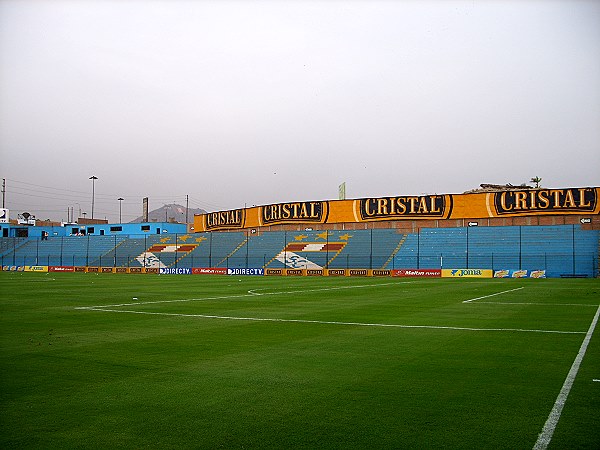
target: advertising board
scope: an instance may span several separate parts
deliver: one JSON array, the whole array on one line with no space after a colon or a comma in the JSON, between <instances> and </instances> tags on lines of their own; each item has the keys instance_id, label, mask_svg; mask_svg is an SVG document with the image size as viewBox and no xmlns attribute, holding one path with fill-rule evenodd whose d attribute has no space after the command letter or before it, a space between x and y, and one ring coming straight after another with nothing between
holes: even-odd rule
<instances>
[{"instance_id":1,"label":"advertising board","mask_svg":"<svg viewBox=\"0 0 600 450\"><path fill-rule=\"evenodd\" d=\"M323 276L324 274L324 269L306 269L306 276Z\"/></svg>"},{"instance_id":2,"label":"advertising board","mask_svg":"<svg viewBox=\"0 0 600 450\"><path fill-rule=\"evenodd\" d=\"M347 274L348 272L348 276L369 276L369 269L348 269Z\"/></svg>"},{"instance_id":3,"label":"advertising board","mask_svg":"<svg viewBox=\"0 0 600 450\"><path fill-rule=\"evenodd\" d=\"M370 275L374 277L387 277L391 276L391 270L383 269L373 269L370 271Z\"/></svg>"},{"instance_id":4,"label":"advertising board","mask_svg":"<svg viewBox=\"0 0 600 450\"><path fill-rule=\"evenodd\" d=\"M304 270L302 269L285 269L285 275L292 276L303 276L304 274Z\"/></svg>"},{"instance_id":5,"label":"advertising board","mask_svg":"<svg viewBox=\"0 0 600 450\"><path fill-rule=\"evenodd\" d=\"M227 275L232 275L236 276L240 275L247 276L263 276L264 274L264 269L262 268L228 268L227 271Z\"/></svg>"},{"instance_id":6,"label":"advertising board","mask_svg":"<svg viewBox=\"0 0 600 450\"><path fill-rule=\"evenodd\" d=\"M159 270L159 274L162 275L188 275L192 274L192 269L188 268L160 268Z\"/></svg>"},{"instance_id":7,"label":"advertising board","mask_svg":"<svg viewBox=\"0 0 600 450\"><path fill-rule=\"evenodd\" d=\"M600 187L579 188L545 189L513 189L495 192L486 192L462 194L443 194L415 196L409 195L348 200L312 201L282 203L203 214L194 216L194 227L196 232L250 228L283 224L305 224L311 226L315 224L362 223L381 221L448 219L463 219L529 216L579 214L600 214ZM471 221L468 226L480 226L479 221Z\"/></svg>"},{"instance_id":8,"label":"advertising board","mask_svg":"<svg viewBox=\"0 0 600 450\"><path fill-rule=\"evenodd\" d=\"M23 269L27 272L48 272L48 266L44 266L35 265L31 266L25 266L25 269Z\"/></svg>"},{"instance_id":9,"label":"advertising board","mask_svg":"<svg viewBox=\"0 0 600 450\"><path fill-rule=\"evenodd\" d=\"M459 278L492 278L494 272L490 269L442 269L442 277Z\"/></svg>"},{"instance_id":10,"label":"advertising board","mask_svg":"<svg viewBox=\"0 0 600 450\"><path fill-rule=\"evenodd\" d=\"M206 275L226 275L227 273L227 268L192 268L192 274L199 275L197 274Z\"/></svg>"},{"instance_id":11,"label":"advertising board","mask_svg":"<svg viewBox=\"0 0 600 450\"><path fill-rule=\"evenodd\" d=\"M74 266L49 266L48 268L49 272L75 272L75 270Z\"/></svg>"},{"instance_id":12,"label":"advertising board","mask_svg":"<svg viewBox=\"0 0 600 450\"><path fill-rule=\"evenodd\" d=\"M265 275L270 276L280 276L284 275L284 270L286 269L278 268L268 268L266 269L265 270Z\"/></svg>"},{"instance_id":13,"label":"advertising board","mask_svg":"<svg viewBox=\"0 0 600 450\"><path fill-rule=\"evenodd\" d=\"M392 270L392 276L397 277L442 277L442 269L398 269L396 270Z\"/></svg>"},{"instance_id":14,"label":"advertising board","mask_svg":"<svg viewBox=\"0 0 600 450\"><path fill-rule=\"evenodd\" d=\"M493 277L496 278L546 278L546 270L522 270L524 269L517 270L513 270L505 269L503 270L495 270Z\"/></svg>"},{"instance_id":15,"label":"advertising board","mask_svg":"<svg viewBox=\"0 0 600 450\"><path fill-rule=\"evenodd\" d=\"M346 276L347 274L347 270L345 269L326 269L326 272L327 276Z\"/></svg>"}]
</instances>

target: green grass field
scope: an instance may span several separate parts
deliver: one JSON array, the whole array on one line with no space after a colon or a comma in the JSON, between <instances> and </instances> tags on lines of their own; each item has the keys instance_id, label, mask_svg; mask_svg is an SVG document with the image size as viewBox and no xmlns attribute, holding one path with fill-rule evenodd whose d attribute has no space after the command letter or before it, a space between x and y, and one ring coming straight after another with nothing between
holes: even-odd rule
<instances>
[{"instance_id":1,"label":"green grass field","mask_svg":"<svg viewBox=\"0 0 600 450\"><path fill-rule=\"evenodd\" d=\"M587 336L589 342L548 448L600 448L600 330L590 331L600 303L600 280L555 280L306 278L9 273L0 271L1 389L0 448L13 448L488 448L533 449Z\"/></svg>"}]
</instances>

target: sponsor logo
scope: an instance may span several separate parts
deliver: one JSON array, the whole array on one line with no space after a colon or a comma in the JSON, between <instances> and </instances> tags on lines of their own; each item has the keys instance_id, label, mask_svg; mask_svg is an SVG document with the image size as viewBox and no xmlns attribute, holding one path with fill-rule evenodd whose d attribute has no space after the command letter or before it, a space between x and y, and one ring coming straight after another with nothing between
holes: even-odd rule
<instances>
[{"instance_id":1,"label":"sponsor logo","mask_svg":"<svg viewBox=\"0 0 600 450\"><path fill-rule=\"evenodd\" d=\"M260 207L262 223L267 225L277 223L281 223L298 222L302 223L309 222L323 222L326 216L327 208L327 202L319 201L311 201L307 202L296 202L275 204Z\"/></svg>"},{"instance_id":2,"label":"sponsor logo","mask_svg":"<svg viewBox=\"0 0 600 450\"><path fill-rule=\"evenodd\" d=\"M9 265L5 265L1 267L3 271L14 271L21 272L25 270L25 267L23 266Z\"/></svg>"},{"instance_id":3,"label":"sponsor logo","mask_svg":"<svg viewBox=\"0 0 600 450\"><path fill-rule=\"evenodd\" d=\"M192 272L190 268L160 268L159 274L164 275L173 275L171 274L180 275L188 275L192 273Z\"/></svg>"},{"instance_id":4,"label":"sponsor logo","mask_svg":"<svg viewBox=\"0 0 600 450\"><path fill-rule=\"evenodd\" d=\"M75 272L86 272L87 268L88 267L82 266L76 266L75 268Z\"/></svg>"},{"instance_id":5,"label":"sponsor logo","mask_svg":"<svg viewBox=\"0 0 600 450\"><path fill-rule=\"evenodd\" d=\"M307 269L306 271L306 275L309 276L322 276L323 274L323 269Z\"/></svg>"},{"instance_id":6,"label":"sponsor logo","mask_svg":"<svg viewBox=\"0 0 600 450\"><path fill-rule=\"evenodd\" d=\"M322 269L321 266L311 261L304 257L293 252L284 250L279 253L276 257L277 260L281 262L286 266L292 268L320 269Z\"/></svg>"},{"instance_id":7,"label":"sponsor logo","mask_svg":"<svg viewBox=\"0 0 600 450\"><path fill-rule=\"evenodd\" d=\"M143 269L140 267L133 267L129 268L129 273L142 273Z\"/></svg>"},{"instance_id":8,"label":"sponsor logo","mask_svg":"<svg viewBox=\"0 0 600 450\"><path fill-rule=\"evenodd\" d=\"M219 275L226 275L227 273L227 269L225 268L192 268L192 274L196 274Z\"/></svg>"},{"instance_id":9,"label":"sponsor logo","mask_svg":"<svg viewBox=\"0 0 600 450\"><path fill-rule=\"evenodd\" d=\"M493 274L491 269L442 269L442 277L464 277L487 278L491 278Z\"/></svg>"},{"instance_id":10,"label":"sponsor logo","mask_svg":"<svg viewBox=\"0 0 600 450\"><path fill-rule=\"evenodd\" d=\"M376 198L359 199L359 211L360 217L363 221L374 220L388 220L400 217L436 217L441 218L446 216L448 207L446 198L451 196L435 195L428 196L407 196Z\"/></svg>"},{"instance_id":11,"label":"sponsor logo","mask_svg":"<svg viewBox=\"0 0 600 450\"><path fill-rule=\"evenodd\" d=\"M520 214L532 212L558 212L562 213L573 212L591 212L595 211L597 204L597 194L596 189L590 188L568 188L566 189L540 189L517 191L507 191L494 193L494 207L498 215L516 214Z\"/></svg>"},{"instance_id":12,"label":"sponsor logo","mask_svg":"<svg viewBox=\"0 0 600 450\"><path fill-rule=\"evenodd\" d=\"M111 273L113 272L113 268L111 267L102 267L101 270L102 273Z\"/></svg>"},{"instance_id":13,"label":"sponsor logo","mask_svg":"<svg viewBox=\"0 0 600 450\"><path fill-rule=\"evenodd\" d=\"M293 276L301 276L302 274L302 270L300 269L287 269L286 271L286 275Z\"/></svg>"},{"instance_id":14,"label":"sponsor logo","mask_svg":"<svg viewBox=\"0 0 600 450\"><path fill-rule=\"evenodd\" d=\"M392 270L392 276L401 277L441 277L441 269L403 269L399 270Z\"/></svg>"},{"instance_id":15,"label":"sponsor logo","mask_svg":"<svg viewBox=\"0 0 600 450\"><path fill-rule=\"evenodd\" d=\"M329 276L345 276L346 274L346 273L345 269L329 269L327 273L328 273Z\"/></svg>"},{"instance_id":16,"label":"sponsor logo","mask_svg":"<svg viewBox=\"0 0 600 450\"><path fill-rule=\"evenodd\" d=\"M262 268L228 268L227 271L227 275L241 275L256 276L256 275L260 276L264 275L264 269Z\"/></svg>"},{"instance_id":17,"label":"sponsor logo","mask_svg":"<svg viewBox=\"0 0 600 450\"><path fill-rule=\"evenodd\" d=\"M88 273L97 273L99 272L99 268L97 267L88 267L87 270Z\"/></svg>"},{"instance_id":18,"label":"sponsor logo","mask_svg":"<svg viewBox=\"0 0 600 450\"><path fill-rule=\"evenodd\" d=\"M496 270L494 273L494 278L546 278L546 270L530 270L532 271L524 270L511 270L505 269L507 270Z\"/></svg>"},{"instance_id":19,"label":"sponsor logo","mask_svg":"<svg viewBox=\"0 0 600 450\"><path fill-rule=\"evenodd\" d=\"M463 276L467 275L476 276L480 276L482 273L482 271L478 269L455 269L450 272L452 272L452 276Z\"/></svg>"},{"instance_id":20,"label":"sponsor logo","mask_svg":"<svg viewBox=\"0 0 600 450\"><path fill-rule=\"evenodd\" d=\"M49 266L49 268L48 268L50 272L74 272L75 270L74 266Z\"/></svg>"},{"instance_id":21,"label":"sponsor logo","mask_svg":"<svg viewBox=\"0 0 600 450\"><path fill-rule=\"evenodd\" d=\"M25 271L30 272L48 272L48 266L25 266Z\"/></svg>"},{"instance_id":22,"label":"sponsor logo","mask_svg":"<svg viewBox=\"0 0 600 450\"><path fill-rule=\"evenodd\" d=\"M128 273L128 269L125 267L117 267L116 269L116 273Z\"/></svg>"},{"instance_id":23,"label":"sponsor logo","mask_svg":"<svg viewBox=\"0 0 600 450\"><path fill-rule=\"evenodd\" d=\"M352 276L367 276L368 274L368 269L349 269L349 275Z\"/></svg>"},{"instance_id":24,"label":"sponsor logo","mask_svg":"<svg viewBox=\"0 0 600 450\"><path fill-rule=\"evenodd\" d=\"M283 269L266 269L265 275L275 275L280 276L284 274Z\"/></svg>"},{"instance_id":25,"label":"sponsor logo","mask_svg":"<svg viewBox=\"0 0 600 450\"><path fill-rule=\"evenodd\" d=\"M206 230L236 228L243 228L245 220L245 210L241 209L215 212L206 214L205 219L205 226Z\"/></svg>"},{"instance_id":26,"label":"sponsor logo","mask_svg":"<svg viewBox=\"0 0 600 450\"><path fill-rule=\"evenodd\" d=\"M157 256L150 252L144 252L135 258L141 265L147 268L154 268L158 269L161 268L165 268L166 266Z\"/></svg>"},{"instance_id":27,"label":"sponsor logo","mask_svg":"<svg viewBox=\"0 0 600 450\"><path fill-rule=\"evenodd\" d=\"M389 276L391 275L391 271L389 270L385 270L376 269L372 270L372 276L377 277L385 276Z\"/></svg>"}]
</instances>

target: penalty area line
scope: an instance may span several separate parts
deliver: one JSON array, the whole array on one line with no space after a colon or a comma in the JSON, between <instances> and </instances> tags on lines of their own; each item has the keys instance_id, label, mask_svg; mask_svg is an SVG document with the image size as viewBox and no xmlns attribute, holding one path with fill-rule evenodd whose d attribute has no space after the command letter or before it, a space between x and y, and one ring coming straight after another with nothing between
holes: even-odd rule
<instances>
[{"instance_id":1,"label":"penalty area line","mask_svg":"<svg viewBox=\"0 0 600 450\"><path fill-rule=\"evenodd\" d=\"M119 309L112 309L100 307L95 308L91 307L85 310L90 311L109 312L174 317L182 317L212 319L265 322L295 323L333 325L371 327L415 329L432 329L443 330L497 332L515 332L538 333L561 334L583 334L586 332L580 331L544 330L536 329L498 328L485 328L463 327L424 325L412 325L394 324L328 321L301 319L265 318L197 314L172 313L160 312L142 311Z\"/></svg>"},{"instance_id":2,"label":"penalty area line","mask_svg":"<svg viewBox=\"0 0 600 450\"><path fill-rule=\"evenodd\" d=\"M595 308L599 306L598 304L590 304L568 303L551 303L529 302L491 302L479 301L476 303L480 304L503 305L525 305L544 306L548 306L552 307L557 306L566 306L587 307L593 307Z\"/></svg>"},{"instance_id":3,"label":"penalty area line","mask_svg":"<svg viewBox=\"0 0 600 450\"><path fill-rule=\"evenodd\" d=\"M325 288L319 288L284 291L277 291L261 293L256 293L257 289L246 291L248 293L219 296L208 297L166 300L144 301L105 305L85 306L76 307L73 309L82 310L89 310L107 308L156 304L171 303L202 301L240 299L259 296L276 296L292 294L303 294L313 292L319 292L344 290L388 286L395 285L412 284L412 281L399 281L397 282L376 283L370 284L331 287Z\"/></svg>"},{"instance_id":4,"label":"penalty area line","mask_svg":"<svg viewBox=\"0 0 600 450\"><path fill-rule=\"evenodd\" d=\"M600 315L600 306L599 306L588 330L578 353L572 365L544 426L532 450L542 450L547 448L551 440L561 415L563 409L570 392L584 356L586 352Z\"/></svg>"},{"instance_id":5,"label":"penalty area line","mask_svg":"<svg viewBox=\"0 0 600 450\"><path fill-rule=\"evenodd\" d=\"M512 289L499 292L471 299L463 301L462 303L469 303L478 300L495 296L519 290L524 289L524 287L520 287L518 288Z\"/></svg>"}]
</instances>

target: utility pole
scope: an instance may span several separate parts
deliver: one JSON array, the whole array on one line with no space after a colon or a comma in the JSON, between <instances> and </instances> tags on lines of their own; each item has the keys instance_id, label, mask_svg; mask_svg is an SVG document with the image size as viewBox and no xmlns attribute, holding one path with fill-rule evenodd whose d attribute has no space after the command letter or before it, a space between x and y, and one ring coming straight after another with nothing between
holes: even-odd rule
<instances>
[{"instance_id":1,"label":"utility pole","mask_svg":"<svg viewBox=\"0 0 600 450\"><path fill-rule=\"evenodd\" d=\"M189 200L189 195L186 195L186 216L185 221L187 227L188 222L188 218Z\"/></svg>"}]
</instances>

